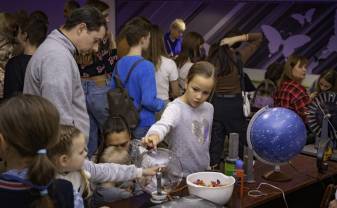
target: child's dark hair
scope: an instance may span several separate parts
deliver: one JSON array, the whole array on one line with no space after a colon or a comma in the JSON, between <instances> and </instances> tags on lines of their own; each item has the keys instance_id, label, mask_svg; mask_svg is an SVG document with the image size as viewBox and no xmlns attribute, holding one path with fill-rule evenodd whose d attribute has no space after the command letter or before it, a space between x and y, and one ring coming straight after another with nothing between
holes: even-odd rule
<instances>
[{"instance_id":1,"label":"child's dark hair","mask_svg":"<svg viewBox=\"0 0 337 208\"><path fill-rule=\"evenodd\" d=\"M126 36L125 34L127 26L130 25L134 24L141 25L152 25L152 23L145 17L141 16L137 16L133 18L127 21L127 22L122 25L121 30L118 35L117 38L117 42L121 41L122 39L126 38Z\"/></svg>"},{"instance_id":2,"label":"child's dark hair","mask_svg":"<svg viewBox=\"0 0 337 208\"><path fill-rule=\"evenodd\" d=\"M96 162L98 162L98 161L102 155L103 151L104 151L106 138L111 134L116 133L127 131L131 138L131 131L128 125L126 120L121 116L109 116L105 122L103 126L102 139L102 140L98 149L97 152Z\"/></svg>"},{"instance_id":3,"label":"child's dark hair","mask_svg":"<svg viewBox=\"0 0 337 208\"><path fill-rule=\"evenodd\" d=\"M337 74L336 70L332 69L328 69L328 70L323 71L320 76L319 79L320 80L317 83L317 88L320 93L322 91L320 87L319 82L323 77L327 82L331 84L331 89L330 87L329 91L337 92Z\"/></svg>"},{"instance_id":4,"label":"child's dark hair","mask_svg":"<svg viewBox=\"0 0 337 208\"><path fill-rule=\"evenodd\" d=\"M40 192L41 196L29 206L31 207L54 207L54 205L48 194L44 193L51 181L54 179L56 172L54 165L47 156L45 150L57 143L58 137L60 116L57 109L52 103L43 97L31 95L19 95L8 100L1 105L0 110L0 131L4 139L10 148L9 151L13 149L23 157L30 158L27 175L28 179L33 185L33 190Z\"/></svg>"},{"instance_id":5,"label":"child's dark hair","mask_svg":"<svg viewBox=\"0 0 337 208\"><path fill-rule=\"evenodd\" d=\"M52 158L52 157L57 155L61 155L65 154L66 155L70 155L71 153L73 138L78 137L81 133L81 131L75 127L70 125L60 125L60 132L58 142L53 147L48 150L48 156Z\"/></svg>"},{"instance_id":6,"label":"child's dark hair","mask_svg":"<svg viewBox=\"0 0 337 208\"><path fill-rule=\"evenodd\" d=\"M275 62L268 66L265 73L264 78L270 80L276 85L277 85L278 81L281 77L283 72L284 63L279 63Z\"/></svg>"},{"instance_id":7,"label":"child's dark hair","mask_svg":"<svg viewBox=\"0 0 337 208\"><path fill-rule=\"evenodd\" d=\"M217 77L221 76L225 76L229 74L237 68L236 65L235 57L232 52L229 46L227 45L222 45L221 47L219 43L215 43L210 47L212 47L209 53L207 60L208 61L214 65L216 69L216 75Z\"/></svg>"},{"instance_id":8,"label":"child's dark hair","mask_svg":"<svg viewBox=\"0 0 337 208\"><path fill-rule=\"evenodd\" d=\"M47 35L48 28L47 24L43 21L38 19L32 18L27 22L28 23L21 28L22 32L26 33L30 43L35 46L38 47L45 39Z\"/></svg>"},{"instance_id":9,"label":"child's dark hair","mask_svg":"<svg viewBox=\"0 0 337 208\"><path fill-rule=\"evenodd\" d=\"M145 51L144 56L145 57L151 61L155 66L157 72L161 64L161 56L163 56L167 57L167 54L165 48L164 41L164 37L163 33L158 25L154 25L152 26L151 35L150 46L148 50Z\"/></svg>"},{"instance_id":10,"label":"child's dark hair","mask_svg":"<svg viewBox=\"0 0 337 208\"><path fill-rule=\"evenodd\" d=\"M185 64L188 59L190 59L192 63L194 63L198 61L201 61L205 59L203 51L200 48L203 43L204 45L204 39L202 35L196 32L190 32L185 35L184 36L182 44L182 50L181 52L175 61L176 61L177 67L180 68Z\"/></svg>"},{"instance_id":11,"label":"child's dark hair","mask_svg":"<svg viewBox=\"0 0 337 208\"><path fill-rule=\"evenodd\" d=\"M188 74L187 77L187 83L189 83L196 75L200 75L206 77L206 78L210 78L214 79L215 77L215 70L214 66L210 63L206 61L201 61L192 65L191 69L190 69Z\"/></svg>"},{"instance_id":12,"label":"child's dark hair","mask_svg":"<svg viewBox=\"0 0 337 208\"><path fill-rule=\"evenodd\" d=\"M139 17L139 21L135 21L129 22L124 26L120 34L120 36L122 36L126 38L127 42L130 47L137 45L141 39L141 38L145 37L149 35L152 28L152 24L140 18Z\"/></svg>"},{"instance_id":13,"label":"child's dark hair","mask_svg":"<svg viewBox=\"0 0 337 208\"><path fill-rule=\"evenodd\" d=\"M35 10L37 11L32 12L29 17L29 19L33 19L43 21L47 26L48 28L49 22L48 17L44 12L40 10Z\"/></svg>"}]
</instances>

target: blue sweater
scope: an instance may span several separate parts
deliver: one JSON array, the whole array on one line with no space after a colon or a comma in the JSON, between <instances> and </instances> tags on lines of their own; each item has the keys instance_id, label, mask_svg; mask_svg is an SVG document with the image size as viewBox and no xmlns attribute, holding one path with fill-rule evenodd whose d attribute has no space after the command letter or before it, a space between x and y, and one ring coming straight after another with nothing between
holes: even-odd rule
<instances>
[{"instance_id":1,"label":"blue sweater","mask_svg":"<svg viewBox=\"0 0 337 208\"><path fill-rule=\"evenodd\" d=\"M164 36L165 49L166 48L168 54L172 56L180 55L179 54L182 49L182 37L180 37L172 42L172 41L169 36L170 34L170 32L166 33Z\"/></svg>"},{"instance_id":2,"label":"blue sweater","mask_svg":"<svg viewBox=\"0 0 337 208\"><path fill-rule=\"evenodd\" d=\"M134 103L138 110L141 106L140 121L138 126L143 127L148 127L155 123L155 112L159 112L164 106L164 102L160 99L156 98L157 94L156 84L155 77L155 67L150 61L144 60L138 64L131 74L126 87L130 96L134 99ZM144 58L140 56L125 56L117 62L117 67L118 73L123 83L126 84L124 82L129 71L134 63L138 60ZM110 85L113 90L115 87L115 82L112 80Z\"/></svg>"}]
</instances>

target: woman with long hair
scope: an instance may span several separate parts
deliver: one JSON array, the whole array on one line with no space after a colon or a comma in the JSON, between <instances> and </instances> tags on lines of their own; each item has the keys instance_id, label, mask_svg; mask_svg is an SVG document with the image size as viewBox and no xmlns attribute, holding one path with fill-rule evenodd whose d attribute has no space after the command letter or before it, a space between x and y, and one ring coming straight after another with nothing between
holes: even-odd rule
<instances>
[{"instance_id":1,"label":"woman with long hair","mask_svg":"<svg viewBox=\"0 0 337 208\"><path fill-rule=\"evenodd\" d=\"M243 90L241 84L244 79L243 77L242 66L255 52L258 48L262 40L262 36L261 33L250 33L248 34L239 35L223 38L220 43L214 44L209 54L208 61L214 65L216 70L216 83L214 95L212 99L212 103L214 107L214 116L212 130L212 135L210 149L211 166L218 166L220 162L224 147L224 142L225 136L231 133L239 133L239 156L243 157L243 149L245 142L245 132L244 128L245 124L245 118L243 112L243 100L241 92ZM247 43L238 49L234 49L233 45L244 42Z\"/></svg>"},{"instance_id":2,"label":"woman with long hair","mask_svg":"<svg viewBox=\"0 0 337 208\"><path fill-rule=\"evenodd\" d=\"M204 41L203 37L198 33L196 32L188 32L184 37L182 45L182 50L178 57L175 60L178 68L179 76L179 86L181 90L181 94L185 89L185 81L188 73L192 65L197 62L205 59L205 51L203 47Z\"/></svg>"},{"instance_id":3,"label":"woman with long hair","mask_svg":"<svg viewBox=\"0 0 337 208\"><path fill-rule=\"evenodd\" d=\"M178 97L179 95L178 72L176 64L172 59L167 58L167 54L165 50L164 44L163 33L158 25L152 25L151 35L150 46L146 54L147 58L152 61L155 66L156 72L157 98L164 100L166 104L169 102L169 93L171 90L171 96L174 98Z\"/></svg>"},{"instance_id":4,"label":"woman with long hair","mask_svg":"<svg viewBox=\"0 0 337 208\"><path fill-rule=\"evenodd\" d=\"M294 111L305 121L306 119L306 107L310 102L310 98L305 88L301 84L305 77L308 63L308 59L302 56L296 55L291 55L288 59L284 66L284 70L278 85L278 87L273 97L274 101L274 106L278 106L288 108Z\"/></svg>"}]
</instances>

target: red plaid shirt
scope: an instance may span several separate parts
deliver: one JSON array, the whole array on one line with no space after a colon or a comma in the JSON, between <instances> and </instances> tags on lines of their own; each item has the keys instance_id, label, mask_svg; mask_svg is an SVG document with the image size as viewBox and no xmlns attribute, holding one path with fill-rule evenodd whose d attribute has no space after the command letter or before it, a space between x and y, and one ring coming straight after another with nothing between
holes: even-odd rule
<instances>
[{"instance_id":1,"label":"red plaid shirt","mask_svg":"<svg viewBox=\"0 0 337 208\"><path fill-rule=\"evenodd\" d=\"M275 93L273 97L274 101L274 106L276 106L288 108L294 111L299 115L301 116L304 121L306 120L306 116L305 115L306 111L306 107L310 102L310 98L306 91L306 89L301 85L298 82L289 80L282 82L282 83Z\"/></svg>"}]
</instances>

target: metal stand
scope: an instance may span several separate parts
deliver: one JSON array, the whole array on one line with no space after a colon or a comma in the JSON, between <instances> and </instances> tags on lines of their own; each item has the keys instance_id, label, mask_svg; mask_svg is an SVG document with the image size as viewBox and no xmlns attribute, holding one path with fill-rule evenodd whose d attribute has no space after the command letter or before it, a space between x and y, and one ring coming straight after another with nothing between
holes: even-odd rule
<instances>
[{"instance_id":1,"label":"metal stand","mask_svg":"<svg viewBox=\"0 0 337 208\"><path fill-rule=\"evenodd\" d=\"M150 201L153 203L158 204L160 204L168 200L167 193L164 191L162 191L161 178L162 180L162 172L158 171L157 173L156 171L157 187L157 191L155 191L151 193L151 197Z\"/></svg>"},{"instance_id":2,"label":"metal stand","mask_svg":"<svg viewBox=\"0 0 337 208\"><path fill-rule=\"evenodd\" d=\"M264 178L267 180L279 182L284 182L292 180L292 178L286 174L281 172L280 170L280 166L278 165L276 165L273 171L267 172L267 173L263 175L263 179Z\"/></svg>"},{"instance_id":3,"label":"metal stand","mask_svg":"<svg viewBox=\"0 0 337 208\"><path fill-rule=\"evenodd\" d=\"M317 167L320 173L324 173L328 168L328 163L326 162L327 158L324 158L325 153L329 146L330 145L332 145L332 143L328 135L328 124L330 116L330 114L325 114L327 115L324 115L321 133L320 137L316 137L317 143L318 143L317 154Z\"/></svg>"}]
</instances>

